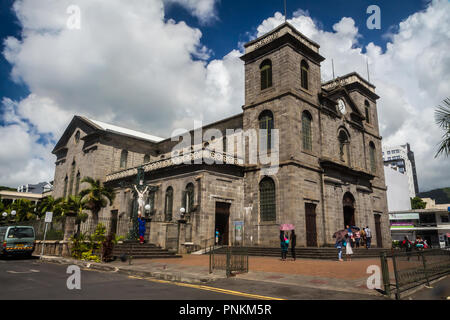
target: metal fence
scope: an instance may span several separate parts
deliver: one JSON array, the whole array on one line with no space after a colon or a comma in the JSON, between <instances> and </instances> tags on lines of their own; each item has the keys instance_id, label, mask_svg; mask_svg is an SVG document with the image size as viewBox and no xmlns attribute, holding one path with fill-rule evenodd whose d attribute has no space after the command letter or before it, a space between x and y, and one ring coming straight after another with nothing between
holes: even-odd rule
<instances>
[{"instance_id":1,"label":"metal fence","mask_svg":"<svg viewBox=\"0 0 450 320\"><path fill-rule=\"evenodd\" d=\"M92 235L95 231L98 225L101 224L105 227L106 231L106 235L112 233L119 237L121 236L127 238L130 230L133 226L132 220L127 217L119 219L120 218L97 218L89 217L86 221L82 222L79 226L77 224L75 227L75 232L79 232L86 235Z\"/></svg>"},{"instance_id":2,"label":"metal fence","mask_svg":"<svg viewBox=\"0 0 450 320\"><path fill-rule=\"evenodd\" d=\"M396 252L393 250L391 255L387 257L385 252L381 253L381 266L383 278L384 290L389 297L393 292L396 299L400 299L401 294L420 285L425 284L429 286L431 281L446 275L450 273L450 251L442 249L427 249L423 250L414 250L410 252Z\"/></svg>"},{"instance_id":3,"label":"metal fence","mask_svg":"<svg viewBox=\"0 0 450 320\"><path fill-rule=\"evenodd\" d=\"M231 276L233 272L241 273L245 273L249 271L248 256L248 249L241 247L235 247L229 246L220 248L216 251L215 246L211 246L209 252L209 272L212 273L214 269L221 270L225 270L227 277Z\"/></svg>"}]
</instances>

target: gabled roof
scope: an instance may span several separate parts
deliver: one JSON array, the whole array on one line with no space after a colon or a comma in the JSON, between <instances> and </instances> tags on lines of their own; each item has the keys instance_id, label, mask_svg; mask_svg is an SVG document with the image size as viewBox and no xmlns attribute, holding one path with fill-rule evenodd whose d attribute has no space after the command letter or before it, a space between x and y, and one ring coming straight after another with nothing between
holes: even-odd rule
<instances>
[{"instance_id":1,"label":"gabled roof","mask_svg":"<svg viewBox=\"0 0 450 320\"><path fill-rule=\"evenodd\" d=\"M75 115L58 142L56 144L52 152L53 153L57 152L58 150L63 149L67 142L69 140L76 128L80 128L87 134L91 134L95 132L107 132L120 135L129 137L141 140L145 140L153 143L157 143L163 140L163 138L158 137L134 130L129 129L109 124L99 121L80 116Z\"/></svg>"},{"instance_id":2,"label":"gabled roof","mask_svg":"<svg viewBox=\"0 0 450 320\"><path fill-rule=\"evenodd\" d=\"M115 133L132 137L147 140L157 143L165 139L155 136L151 135L141 132L121 127L109 124L95 120L86 118L87 120L92 122L98 126L101 130Z\"/></svg>"}]
</instances>

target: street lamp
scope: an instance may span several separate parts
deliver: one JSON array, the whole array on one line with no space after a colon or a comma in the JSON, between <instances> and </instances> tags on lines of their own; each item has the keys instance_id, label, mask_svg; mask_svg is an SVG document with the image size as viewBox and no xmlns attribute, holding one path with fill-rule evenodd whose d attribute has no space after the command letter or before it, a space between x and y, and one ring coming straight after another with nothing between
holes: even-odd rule
<instances>
[{"instance_id":1,"label":"street lamp","mask_svg":"<svg viewBox=\"0 0 450 320\"><path fill-rule=\"evenodd\" d=\"M180 208L180 218L183 219L184 217L185 212L186 212L185 208L181 207L183 208Z\"/></svg>"},{"instance_id":2,"label":"street lamp","mask_svg":"<svg viewBox=\"0 0 450 320\"><path fill-rule=\"evenodd\" d=\"M7 212L3 212L2 215L4 218L7 217L8 213Z\"/></svg>"},{"instance_id":3,"label":"street lamp","mask_svg":"<svg viewBox=\"0 0 450 320\"><path fill-rule=\"evenodd\" d=\"M11 214L13 217L16 215L16 211L14 210L13 211L12 209Z\"/></svg>"}]
</instances>

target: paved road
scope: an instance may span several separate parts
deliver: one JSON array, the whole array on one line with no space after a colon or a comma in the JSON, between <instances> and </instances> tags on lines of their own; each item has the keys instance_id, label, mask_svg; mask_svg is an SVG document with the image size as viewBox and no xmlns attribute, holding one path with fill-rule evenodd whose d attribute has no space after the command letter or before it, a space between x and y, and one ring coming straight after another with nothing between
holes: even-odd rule
<instances>
[{"instance_id":1,"label":"paved road","mask_svg":"<svg viewBox=\"0 0 450 320\"><path fill-rule=\"evenodd\" d=\"M120 274L87 270L81 270L81 290L68 290L66 283L70 274L66 273L68 266L48 263L43 263L36 259L0 259L0 281L1 285L0 300L40 299L89 300L103 299L138 300L142 299L149 300L222 300L252 299L247 297L183 286L160 282L133 278L126 275Z\"/></svg>"},{"instance_id":2,"label":"paved road","mask_svg":"<svg viewBox=\"0 0 450 320\"><path fill-rule=\"evenodd\" d=\"M446 278L437 282L432 284L430 288L424 288L417 292L403 299L408 300L450 300L450 276L447 276Z\"/></svg>"},{"instance_id":3,"label":"paved road","mask_svg":"<svg viewBox=\"0 0 450 320\"><path fill-rule=\"evenodd\" d=\"M365 300L380 299L380 297L327 290L308 288L292 285L280 284L232 278L228 279L222 279L206 285L193 285L132 277L122 274L86 270L81 270L81 290L68 290L66 283L69 276L66 265L62 265L42 262L37 259L16 259L0 259L0 282L5 290L0 290L0 299L66 299L73 300L86 299L90 300L101 299L110 300L108 299L133 300L139 299L152 300L220 300L253 299L324 300L350 300L361 299Z\"/></svg>"}]
</instances>

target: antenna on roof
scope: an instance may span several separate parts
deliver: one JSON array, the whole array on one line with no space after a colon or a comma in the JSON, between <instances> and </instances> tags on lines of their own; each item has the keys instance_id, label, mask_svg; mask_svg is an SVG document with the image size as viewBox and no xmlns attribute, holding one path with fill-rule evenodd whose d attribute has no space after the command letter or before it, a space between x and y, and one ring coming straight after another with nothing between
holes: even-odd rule
<instances>
[{"instance_id":1,"label":"antenna on roof","mask_svg":"<svg viewBox=\"0 0 450 320\"><path fill-rule=\"evenodd\" d=\"M284 13L285 18L285 22L287 22L287 7L286 0L284 0L284 11L285 15Z\"/></svg>"},{"instance_id":2,"label":"antenna on roof","mask_svg":"<svg viewBox=\"0 0 450 320\"><path fill-rule=\"evenodd\" d=\"M332 71L333 79L335 79L334 63L333 59L332 58Z\"/></svg>"},{"instance_id":3,"label":"antenna on roof","mask_svg":"<svg viewBox=\"0 0 450 320\"><path fill-rule=\"evenodd\" d=\"M370 77L369 68L368 59L366 56L366 62L367 70L367 74L368 82L370 82Z\"/></svg>"}]
</instances>

